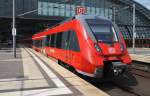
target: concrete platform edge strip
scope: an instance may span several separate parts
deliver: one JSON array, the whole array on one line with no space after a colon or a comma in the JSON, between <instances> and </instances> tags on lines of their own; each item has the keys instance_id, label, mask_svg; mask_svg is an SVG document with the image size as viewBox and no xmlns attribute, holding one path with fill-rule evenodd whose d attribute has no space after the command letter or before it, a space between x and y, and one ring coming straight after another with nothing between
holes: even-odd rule
<instances>
[{"instance_id":1,"label":"concrete platform edge strip","mask_svg":"<svg viewBox=\"0 0 150 96\"><path fill-rule=\"evenodd\" d=\"M83 82L84 81L84 86L88 88L90 87L91 90L89 90L90 92L87 92L90 94L87 94L83 91L88 91L88 89L84 88L86 89L83 88L83 84L79 85L81 84L77 85L76 84L77 84L78 81L77 79L77 81L74 85L73 81L74 82L73 80L72 82L69 81L73 79L69 79L68 76L67 77L65 76L61 76L70 83L76 88L82 92L85 96L110 96L110 95L99 89L97 89L97 88L86 81L85 80L81 80ZM53 57L51 61L50 58L49 58L38 52L37 52L34 50L30 48L28 48L29 50L33 52L33 53L37 55L37 57L38 57L46 63L47 61L44 60L48 60L49 62L52 61L56 63L57 63ZM93 92L94 88L96 91L95 92L97 93L94 93L96 95L93 95L90 93L92 90L92 94L94 91ZM54 67L54 70L58 73L60 73L60 69L58 72L57 68L55 69ZM70 71L67 70L65 69L62 67L63 68L61 69L66 71L66 74L67 74L67 71L70 72ZM77 77L79 76L73 76L79 79L80 82L80 80L82 78ZM56 66L60 66L61 67L60 65L56 65Z\"/></svg>"},{"instance_id":2,"label":"concrete platform edge strip","mask_svg":"<svg viewBox=\"0 0 150 96\"><path fill-rule=\"evenodd\" d=\"M49 68L47 68L47 66L45 66L45 64L40 59L39 60L37 56L35 55L30 51L28 49L27 50L33 57L38 63L41 66L41 68L43 68L48 75L56 85L58 88L55 88L55 89L61 89L61 90L57 90L57 93L61 93L62 94L63 93L63 94L71 94L72 93L71 90L65 86L65 84ZM52 89L54 89L53 87ZM65 91L64 90L65 90ZM61 91L62 91L62 92ZM64 92L63 92L64 91ZM65 93L64 92L65 92ZM57 95L58 95L58 94Z\"/></svg>"}]
</instances>

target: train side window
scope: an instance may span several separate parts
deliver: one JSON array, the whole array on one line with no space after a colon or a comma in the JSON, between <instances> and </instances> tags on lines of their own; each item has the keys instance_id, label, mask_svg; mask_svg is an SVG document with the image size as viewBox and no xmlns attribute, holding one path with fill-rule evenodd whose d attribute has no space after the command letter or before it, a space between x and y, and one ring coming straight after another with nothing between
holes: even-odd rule
<instances>
[{"instance_id":1,"label":"train side window","mask_svg":"<svg viewBox=\"0 0 150 96\"><path fill-rule=\"evenodd\" d=\"M62 36L62 32L58 33L57 32L56 44L56 48L61 48Z\"/></svg>"},{"instance_id":2,"label":"train side window","mask_svg":"<svg viewBox=\"0 0 150 96\"><path fill-rule=\"evenodd\" d=\"M47 37L45 36L42 41L42 47L46 46L46 41Z\"/></svg>"},{"instance_id":3,"label":"train side window","mask_svg":"<svg viewBox=\"0 0 150 96\"><path fill-rule=\"evenodd\" d=\"M70 34L69 45L69 49L75 51L79 52L80 50L78 39L75 31L71 30L70 29Z\"/></svg>"},{"instance_id":4,"label":"train side window","mask_svg":"<svg viewBox=\"0 0 150 96\"><path fill-rule=\"evenodd\" d=\"M38 42L38 46L40 49L41 43L41 41L40 40L36 41Z\"/></svg>"},{"instance_id":5,"label":"train side window","mask_svg":"<svg viewBox=\"0 0 150 96\"><path fill-rule=\"evenodd\" d=\"M52 45L51 44L51 35L49 35L48 38L49 38L48 42L48 46Z\"/></svg>"},{"instance_id":6,"label":"train side window","mask_svg":"<svg viewBox=\"0 0 150 96\"><path fill-rule=\"evenodd\" d=\"M40 40L40 48L44 47L43 46L43 40Z\"/></svg>"},{"instance_id":7,"label":"train side window","mask_svg":"<svg viewBox=\"0 0 150 96\"><path fill-rule=\"evenodd\" d=\"M69 43L71 36L70 38L71 31L67 31L68 34L66 40L66 49L69 49L70 43Z\"/></svg>"},{"instance_id":8,"label":"train side window","mask_svg":"<svg viewBox=\"0 0 150 96\"><path fill-rule=\"evenodd\" d=\"M51 36L50 47L55 47L55 40L56 34L52 34Z\"/></svg>"},{"instance_id":9,"label":"train side window","mask_svg":"<svg viewBox=\"0 0 150 96\"><path fill-rule=\"evenodd\" d=\"M45 37L44 40L45 44L43 45L48 46L49 46L49 40L50 36L49 35Z\"/></svg>"},{"instance_id":10,"label":"train side window","mask_svg":"<svg viewBox=\"0 0 150 96\"><path fill-rule=\"evenodd\" d=\"M54 43L54 47L56 47L56 43L57 37L57 32L55 35Z\"/></svg>"},{"instance_id":11,"label":"train side window","mask_svg":"<svg viewBox=\"0 0 150 96\"><path fill-rule=\"evenodd\" d=\"M36 47L38 47L39 46L38 41L37 39L35 42Z\"/></svg>"},{"instance_id":12,"label":"train side window","mask_svg":"<svg viewBox=\"0 0 150 96\"><path fill-rule=\"evenodd\" d=\"M41 45L41 40L35 40L35 46L38 48L40 48L42 44Z\"/></svg>"},{"instance_id":13,"label":"train side window","mask_svg":"<svg viewBox=\"0 0 150 96\"><path fill-rule=\"evenodd\" d=\"M38 47L41 48L42 48L42 40L38 40Z\"/></svg>"},{"instance_id":14,"label":"train side window","mask_svg":"<svg viewBox=\"0 0 150 96\"><path fill-rule=\"evenodd\" d=\"M32 45L35 46L37 46L35 44L35 40L32 40Z\"/></svg>"},{"instance_id":15,"label":"train side window","mask_svg":"<svg viewBox=\"0 0 150 96\"><path fill-rule=\"evenodd\" d=\"M68 49L68 42L69 32L67 31L62 33L62 37L61 48L64 49Z\"/></svg>"},{"instance_id":16,"label":"train side window","mask_svg":"<svg viewBox=\"0 0 150 96\"><path fill-rule=\"evenodd\" d=\"M37 48L37 40L35 40L35 45Z\"/></svg>"},{"instance_id":17,"label":"train side window","mask_svg":"<svg viewBox=\"0 0 150 96\"><path fill-rule=\"evenodd\" d=\"M36 40L36 47L39 47L39 42L40 41Z\"/></svg>"}]
</instances>

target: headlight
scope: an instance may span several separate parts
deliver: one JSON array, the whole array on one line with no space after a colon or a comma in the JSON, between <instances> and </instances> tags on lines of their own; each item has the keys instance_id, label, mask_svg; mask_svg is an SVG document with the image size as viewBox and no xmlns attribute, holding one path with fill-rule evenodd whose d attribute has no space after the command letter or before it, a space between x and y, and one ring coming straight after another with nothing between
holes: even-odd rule
<instances>
[{"instance_id":1,"label":"headlight","mask_svg":"<svg viewBox=\"0 0 150 96\"><path fill-rule=\"evenodd\" d=\"M94 46L99 53L101 50L101 49L98 44L95 44Z\"/></svg>"}]
</instances>

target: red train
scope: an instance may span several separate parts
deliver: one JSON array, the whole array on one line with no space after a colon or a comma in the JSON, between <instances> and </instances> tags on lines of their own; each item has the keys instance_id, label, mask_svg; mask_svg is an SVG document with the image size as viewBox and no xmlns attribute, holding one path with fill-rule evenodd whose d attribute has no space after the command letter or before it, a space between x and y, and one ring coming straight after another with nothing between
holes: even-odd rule
<instances>
[{"instance_id":1,"label":"red train","mask_svg":"<svg viewBox=\"0 0 150 96\"><path fill-rule=\"evenodd\" d=\"M128 68L128 67L131 63L131 59L129 55L123 38L117 26L110 21L106 19L97 16L81 15L77 15L61 23L56 26L47 29L40 33L33 35L32 39L33 41L33 49L34 49L39 52L42 52L48 56L56 58L59 62L59 63L62 62L69 66L69 67L73 68L79 73L83 74L87 76L99 78L107 77L111 76L115 77L120 75L124 73Z\"/></svg>"}]
</instances>

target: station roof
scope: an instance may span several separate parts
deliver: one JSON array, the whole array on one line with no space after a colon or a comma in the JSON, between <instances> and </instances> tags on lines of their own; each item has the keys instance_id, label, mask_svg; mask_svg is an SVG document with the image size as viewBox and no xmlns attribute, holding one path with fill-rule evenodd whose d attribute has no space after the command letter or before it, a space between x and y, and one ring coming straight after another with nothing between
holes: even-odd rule
<instances>
[{"instance_id":1,"label":"station roof","mask_svg":"<svg viewBox=\"0 0 150 96\"><path fill-rule=\"evenodd\" d=\"M134 2L136 5L136 10L143 14L146 18L148 18L149 21L150 19L150 10L148 9L144 6L137 2L133 0L118 0L121 2L127 5L132 6L133 6Z\"/></svg>"}]
</instances>

